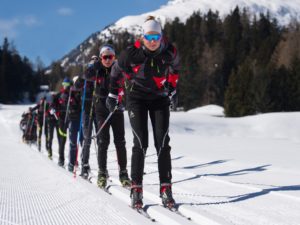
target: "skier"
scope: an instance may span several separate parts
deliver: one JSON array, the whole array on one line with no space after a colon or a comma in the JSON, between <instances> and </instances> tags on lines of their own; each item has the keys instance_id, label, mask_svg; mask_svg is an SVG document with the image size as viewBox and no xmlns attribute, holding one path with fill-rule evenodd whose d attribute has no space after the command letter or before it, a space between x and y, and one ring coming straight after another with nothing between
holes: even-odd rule
<instances>
[{"instance_id":1,"label":"skier","mask_svg":"<svg viewBox=\"0 0 300 225\"><path fill-rule=\"evenodd\" d=\"M47 126L45 118L46 116L46 110L48 109L49 105L46 100L46 97L42 97L36 106L32 108L32 112L33 111L37 110L37 115L38 127L38 150L41 151L41 139L43 131L43 127L44 127L44 131L46 142L46 148L47 150L47 145L48 133L46 128Z\"/></svg>"},{"instance_id":2,"label":"skier","mask_svg":"<svg viewBox=\"0 0 300 225\"><path fill-rule=\"evenodd\" d=\"M65 78L62 83L62 88L59 93L56 94L53 99L53 104L52 106L55 111L56 117L58 118L59 136L59 156L58 165L62 167L64 166L65 157L64 156L64 152L67 134L68 121L67 114L68 116L67 109L68 111L69 97L71 84L71 80L69 78Z\"/></svg>"},{"instance_id":3,"label":"skier","mask_svg":"<svg viewBox=\"0 0 300 225\"><path fill-rule=\"evenodd\" d=\"M179 67L179 57L175 47L166 40L162 35L161 24L151 16L143 23L143 36L132 46L130 46L121 53L117 63L114 64L111 74L111 87L106 104L110 111L113 111L115 107L119 104L118 97L118 91L124 74L126 79L125 82L127 107L134 138L132 152L131 177L132 181L131 192L131 203L133 208L141 208L143 204L142 198L143 196L143 177L145 157L148 144L148 113L149 113L154 135L154 141L158 159L158 166L160 185L160 195L163 205L170 208L174 206L175 202L172 195L171 181L172 177L171 172L171 158L170 154L171 148L169 144L170 139L168 133L170 112L169 106L176 107L176 87L178 79Z\"/></svg>"},{"instance_id":4,"label":"skier","mask_svg":"<svg viewBox=\"0 0 300 225\"><path fill-rule=\"evenodd\" d=\"M81 78L80 76L77 83L76 81L76 86L81 87L83 91L82 92L83 95L85 92L84 100L82 121L83 127L82 131L83 133L83 146L81 154L81 171L80 176L81 176L85 179L87 179L89 175L90 170L89 161L90 152L91 138L93 126L95 127L95 130L97 130L97 124L96 120L94 102L94 98L95 92L93 92L93 86L95 85L96 79L95 77L87 77L85 73ZM97 59L98 61L98 57L92 56L92 57L89 63L88 62L88 67L92 65Z\"/></svg>"},{"instance_id":5,"label":"skier","mask_svg":"<svg viewBox=\"0 0 300 225\"><path fill-rule=\"evenodd\" d=\"M26 126L24 130L23 136L22 138L25 143L30 144L36 143L37 139L37 115L32 109L32 107L29 107L29 111L24 115L24 119L26 119Z\"/></svg>"},{"instance_id":6,"label":"skier","mask_svg":"<svg viewBox=\"0 0 300 225\"><path fill-rule=\"evenodd\" d=\"M112 127L114 138L114 142L116 149L119 168L119 180L123 186L130 186L130 181L128 177L127 166L127 154L125 144L125 139L124 116L122 107L119 107L104 126L103 125L109 114L109 110L107 109L105 104L109 89L109 83L111 68L115 60L115 51L112 45L105 44L99 48L99 59L96 59L91 62L86 72L86 79L91 79L95 81L96 86L89 85L89 87L95 88L94 102L96 121L98 129L103 126L101 132L97 135L98 153L97 157L99 170L97 183L100 188L104 188L106 187L108 175L107 170L107 152L110 141L110 136L109 131L111 126ZM123 98L121 94L119 98Z\"/></svg>"},{"instance_id":7,"label":"skier","mask_svg":"<svg viewBox=\"0 0 300 225\"><path fill-rule=\"evenodd\" d=\"M49 104L49 109L46 114L46 120L48 136L47 143L48 158L52 160L52 152L53 152L52 148L52 144L53 140L54 130L56 130L56 133L58 142L59 144L60 137L59 133L58 118L54 109L54 106L53 101L56 96L55 93L52 97L52 102L53 103Z\"/></svg>"},{"instance_id":8,"label":"skier","mask_svg":"<svg viewBox=\"0 0 300 225\"><path fill-rule=\"evenodd\" d=\"M76 86L75 84L79 76L75 76L73 79L73 84L74 84L71 88L70 94L70 98L68 114L69 128L69 140L70 144L69 151L69 160L68 169L71 173L72 172L74 171L74 167L76 163L77 140L80 127L81 104L81 89Z\"/></svg>"},{"instance_id":9,"label":"skier","mask_svg":"<svg viewBox=\"0 0 300 225\"><path fill-rule=\"evenodd\" d=\"M23 137L26 130L28 121L30 114L30 110L32 109L30 106L28 112L23 112L21 120L19 124L20 129L23 133Z\"/></svg>"}]
</instances>

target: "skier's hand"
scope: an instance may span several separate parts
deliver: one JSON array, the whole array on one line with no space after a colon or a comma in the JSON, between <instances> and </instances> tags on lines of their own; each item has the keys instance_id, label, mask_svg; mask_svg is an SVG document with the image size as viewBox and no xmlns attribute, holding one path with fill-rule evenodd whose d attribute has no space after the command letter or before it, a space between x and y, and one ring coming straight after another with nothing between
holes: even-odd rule
<instances>
[{"instance_id":1,"label":"skier's hand","mask_svg":"<svg viewBox=\"0 0 300 225\"><path fill-rule=\"evenodd\" d=\"M125 108L123 104L122 103L118 103L117 110L117 111L122 112L126 111L125 110Z\"/></svg>"},{"instance_id":2,"label":"skier's hand","mask_svg":"<svg viewBox=\"0 0 300 225\"><path fill-rule=\"evenodd\" d=\"M175 111L177 107L178 103L178 97L175 89L174 91L169 94L170 102L170 110Z\"/></svg>"},{"instance_id":3,"label":"skier's hand","mask_svg":"<svg viewBox=\"0 0 300 225\"><path fill-rule=\"evenodd\" d=\"M117 96L113 94L109 93L109 94L106 100L106 106L110 112L114 112L117 109L118 105L118 96Z\"/></svg>"},{"instance_id":4,"label":"skier's hand","mask_svg":"<svg viewBox=\"0 0 300 225\"><path fill-rule=\"evenodd\" d=\"M50 113L52 115L56 114L55 113L55 109L51 108Z\"/></svg>"}]
</instances>

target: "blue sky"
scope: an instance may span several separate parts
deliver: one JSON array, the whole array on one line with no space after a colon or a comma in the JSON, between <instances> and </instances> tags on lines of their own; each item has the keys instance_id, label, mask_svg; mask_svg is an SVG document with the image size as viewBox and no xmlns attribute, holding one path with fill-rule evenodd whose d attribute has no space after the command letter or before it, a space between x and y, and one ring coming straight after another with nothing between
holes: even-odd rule
<instances>
[{"instance_id":1,"label":"blue sky","mask_svg":"<svg viewBox=\"0 0 300 225\"><path fill-rule=\"evenodd\" d=\"M4 36L14 43L15 47L22 56L26 56L34 63L39 55L45 65L49 65L53 61L59 59L84 40L91 34L102 29L122 17L128 15L135 15L154 10L168 1L166 0L72 0L50 0L46 1L40 0L28 0L24 1L16 0L0 0L0 42L2 46Z\"/></svg>"}]
</instances>

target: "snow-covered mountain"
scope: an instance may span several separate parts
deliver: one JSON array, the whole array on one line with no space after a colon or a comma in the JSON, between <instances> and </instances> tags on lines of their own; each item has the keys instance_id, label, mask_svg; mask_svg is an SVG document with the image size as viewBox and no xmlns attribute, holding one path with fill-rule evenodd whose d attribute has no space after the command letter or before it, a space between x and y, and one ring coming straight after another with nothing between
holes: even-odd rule
<instances>
[{"instance_id":1,"label":"snow-covered mountain","mask_svg":"<svg viewBox=\"0 0 300 225\"><path fill-rule=\"evenodd\" d=\"M114 34L124 31L135 34L140 34L141 30L141 25L148 15L153 15L160 20L163 26L167 21L171 21L178 17L184 23L195 11L199 11L202 13L206 13L211 9L213 12L218 11L220 16L223 17L232 11L237 5L241 8L248 8L253 15L258 15L261 13L265 14L269 12L271 17L276 18L281 25L286 25L294 18L300 21L300 0L225 0L227 1L219 0L170 0L167 4L160 7L159 9L139 15L127 16L120 19L113 24L106 27L101 31L95 33L90 36L82 43L60 60L63 67L72 64L82 63L93 47L97 39L105 40L109 38Z\"/></svg>"}]
</instances>

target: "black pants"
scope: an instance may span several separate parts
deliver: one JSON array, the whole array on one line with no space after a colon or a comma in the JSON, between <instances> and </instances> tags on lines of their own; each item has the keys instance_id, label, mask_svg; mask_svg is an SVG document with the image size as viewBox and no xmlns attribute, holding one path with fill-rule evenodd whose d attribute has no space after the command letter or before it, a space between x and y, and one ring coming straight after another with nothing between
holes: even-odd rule
<instances>
[{"instance_id":1,"label":"black pants","mask_svg":"<svg viewBox=\"0 0 300 225\"><path fill-rule=\"evenodd\" d=\"M45 144L47 150L47 143L48 135L47 122L45 119L45 126L43 123L43 117L38 117L38 144L42 143L41 142L42 132L43 134L43 129L44 127L44 131L46 143Z\"/></svg>"},{"instance_id":2,"label":"black pants","mask_svg":"<svg viewBox=\"0 0 300 225\"><path fill-rule=\"evenodd\" d=\"M65 123L64 118L65 117L61 117L64 119L59 119L59 150L59 162L64 162L65 158L65 145L67 136L67 132L68 122Z\"/></svg>"},{"instance_id":3,"label":"black pants","mask_svg":"<svg viewBox=\"0 0 300 225\"><path fill-rule=\"evenodd\" d=\"M90 116L90 112L84 112L83 115L83 146L81 156L81 162L83 167L89 167L90 146L91 144L92 138L91 140L93 126L94 126L96 131L97 129L97 125L95 113L94 108L93 111L91 115Z\"/></svg>"},{"instance_id":4,"label":"black pants","mask_svg":"<svg viewBox=\"0 0 300 225\"><path fill-rule=\"evenodd\" d=\"M125 138L124 117L124 113L121 111L116 111L111 117L103 128L99 134L97 138L98 142L98 165L100 171L106 171L107 167L107 152L110 141L110 126L112 129L114 138L114 142L116 149L118 163L120 171L125 170L127 166L127 154L125 144L126 146ZM106 107L104 100L99 100L96 105L96 118L99 129L108 116L109 112Z\"/></svg>"},{"instance_id":5,"label":"black pants","mask_svg":"<svg viewBox=\"0 0 300 225\"><path fill-rule=\"evenodd\" d=\"M80 129L80 121L79 119L77 120L70 120L69 125L69 141L70 145L69 156L69 164L74 166L76 163L77 145L79 129Z\"/></svg>"},{"instance_id":6,"label":"black pants","mask_svg":"<svg viewBox=\"0 0 300 225\"><path fill-rule=\"evenodd\" d=\"M152 125L155 145L158 157L158 167L160 183L171 183L171 161L170 152L171 148L169 144L170 139L168 134L169 128L169 119L170 115L169 108L170 102L168 97L153 100L137 99L129 96L127 100L129 117L134 137L133 143L132 154L131 177L134 184L142 184L143 179L144 165L147 147L148 147L148 112L150 117Z\"/></svg>"},{"instance_id":7,"label":"black pants","mask_svg":"<svg viewBox=\"0 0 300 225\"><path fill-rule=\"evenodd\" d=\"M56 119L50 118L53 116L50 116L48 120L47 118L47 124L46 122L47 128L47 132L48 134L46 142L46 148L51 154L52 156L52 146L54 131L55 128L56 130L56 131L58 142L59 143L60 136L59 138L59 136L58 123Z\"/></svg>"}]
</instances>

